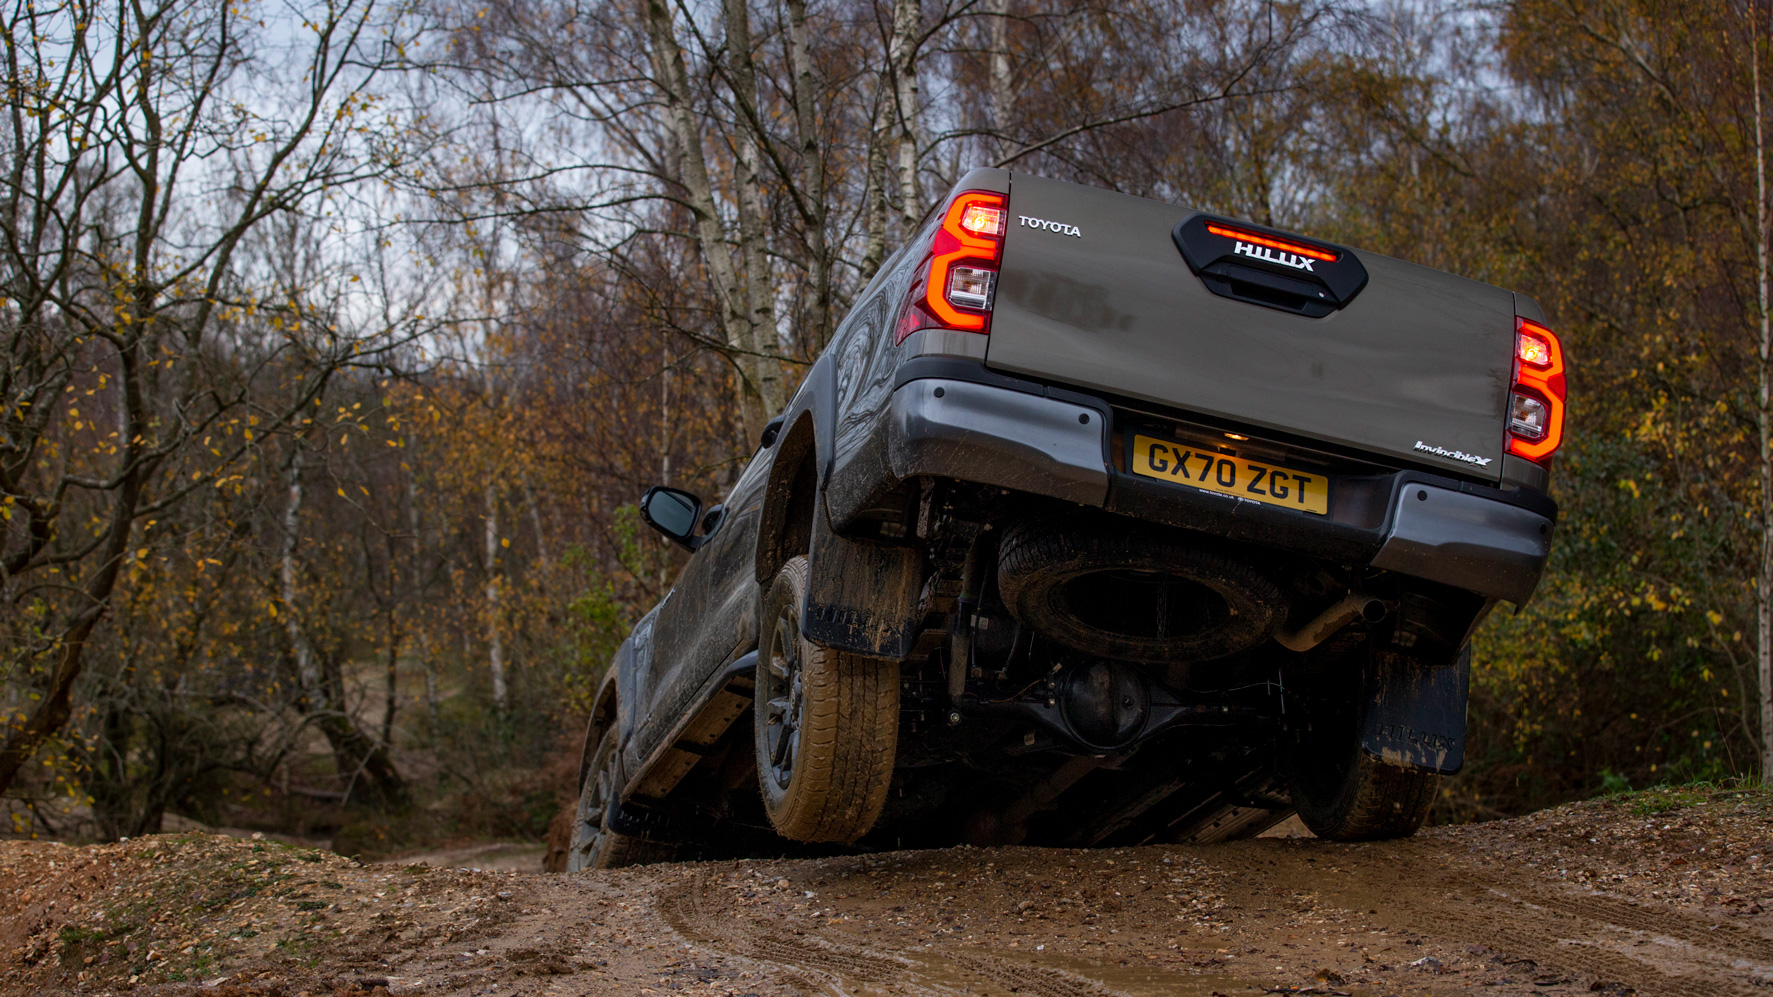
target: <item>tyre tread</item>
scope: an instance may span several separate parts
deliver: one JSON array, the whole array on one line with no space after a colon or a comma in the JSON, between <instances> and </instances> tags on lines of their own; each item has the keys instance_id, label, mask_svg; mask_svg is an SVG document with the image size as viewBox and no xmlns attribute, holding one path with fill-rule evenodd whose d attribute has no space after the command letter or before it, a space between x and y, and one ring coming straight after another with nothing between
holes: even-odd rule
<instances>
[{"instance_id":1,"label":"tyre tread","mask_svg":"<svg viewBox=\"0 0 1773 997\"><path fill-rule=\"evenodd\" d=\"M773 826L783 836L797 841L851 843L872 828L885 804L893 772L898 732L899 672L897 664L816 646L803 640L803 719L793 775L778 801L765 790L763 799ZM803 556L791 559L778 576L766 605L777 607L785 597L799 606L806 590L808 560ZM767 778L759 724L759 782Z\"/></svg>"},{"instance_id":2,"label":"tyre tread","mask_svg":"<svg viewBox=\"0 0 1773 997\"><path fill-rule=\"evenodd\" d=\"M1292 796L1302 822L1318 837L1338 841L1368 841L1410 837L1424 824L1435 800L1441 779L1436 773L1391 763L1372 755L1359 745L1359 709L1349 713L1349 724L1337 728L1334 745L1302 743L1297 750L1313 755L1330 750L1345 750L1352 759L1337 786L1317 785L1296 767L1292 781ZM1405 656L1390 651L1378 653L1399 659Z\"/></svg>"}]
</instances>

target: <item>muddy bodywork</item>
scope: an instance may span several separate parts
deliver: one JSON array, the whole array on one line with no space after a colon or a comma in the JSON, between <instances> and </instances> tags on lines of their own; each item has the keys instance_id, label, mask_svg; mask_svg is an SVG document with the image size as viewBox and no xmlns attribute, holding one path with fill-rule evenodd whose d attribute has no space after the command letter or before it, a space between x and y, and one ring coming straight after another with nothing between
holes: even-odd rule
<instances>
[{"instance_id":1,"label":"muddy bodywork","mask_svg":"<svg viewBox=\"0 0 1773 997\"><path fill-rule=\"evenodd\" d=\"M790 556L810 555L803 632L814 643L900 663L902 720L895 788L872 842L1110 842L1208 839L1259 830L1289 812L1277 754L1310 689L1339 684L1357 693L1362 749L1395 764L1448 773L1462 763L1469 634L1498 602L1525 604L1542 573L1556 516L1544 466L1504 453L1515 319L1544 320L1534 304L1507 291L1373 254L1333 246L1342 269L1317 284L1188 251L1208 217L1183 208L1000 170L977 170L956 189L1007 194L1008 227L988 333L903 327L905 301L918 290L943 205L866 288L704 531L672 591L621 648L609 681L625 751L624 826L733 853L780 845L757 810L750 716L744 711L764 591ZM1187 569L1157 597L1160 632L1172 599L1217 588L1235 616L1242 584L1275 616L1256 639L1197 660L1116 660L1004 603L999 573L1028 567L999 557L1003 538L1028 524L1062 520L1110 551L1153 547ZM1146 590L1057 578L1046 602L1106 626L1136 627ZM1268 499L1321 489L1321 508L1304 511L1158 470L1224 458L1268 469ZM1374 666L1376 648L1411 655L1415 669Z\"/></svg>"}]
</instances>

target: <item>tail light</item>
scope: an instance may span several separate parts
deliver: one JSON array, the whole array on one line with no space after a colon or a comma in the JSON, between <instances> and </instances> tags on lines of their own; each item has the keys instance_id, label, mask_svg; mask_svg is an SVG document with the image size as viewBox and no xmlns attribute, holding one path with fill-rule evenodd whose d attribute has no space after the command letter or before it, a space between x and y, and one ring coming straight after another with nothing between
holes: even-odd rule
<instances>
[{"instance_id":1,"label":"tail light","mask_svg":"<svg viewBox=\"0 0 1773 997\"><path fill-rule=\"evenodd\" d=\"M1566 392L1564 360L1561 345L1555 334L1537 323L1517 318L1516 353L1509 408L1508 449L1510 453L1538 462L1546 461L1562 443Z\"/></svg>"},{"instance_id":2,"label":"tail light","mask_svg":"<svg viewBox=\"0 0 1773 997\"><path fill-rule=\"evenodd\" d=\"M947 207L924 258L927 263L910 288L896 327L896 342L921 329L932 328L987 333L1007 220L1007 197L999 192L967 191L956 195Z\"/></svg>"}]
</instances>

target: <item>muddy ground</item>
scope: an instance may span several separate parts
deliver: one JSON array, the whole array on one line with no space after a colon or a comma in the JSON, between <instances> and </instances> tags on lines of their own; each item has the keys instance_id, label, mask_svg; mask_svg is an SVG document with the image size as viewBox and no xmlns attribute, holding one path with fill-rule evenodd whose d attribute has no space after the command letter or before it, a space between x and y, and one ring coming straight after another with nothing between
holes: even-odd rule
<instances>
[{"instance_id":1,"label":"muddy ground","mask_svg":"<svg viewBox=\"0 0 1773 997\"><path fill-rule=\"evenodd\" d=\"M1567 807L1518 820L1430 830L1409 841L1366 845L1270 839L1207 847L1158 846L1102 851L967 848L809 860L694 863L575 875L358 863L314 849L210 835L166 835L103 846L0 843L0 990L9 993L308 995L359 993L492 995L1032 995L1036 997L1304 994L1666 994L1687 997L1773 992L1773 793L1653 792Z\"/></svg>"}]
</instances>

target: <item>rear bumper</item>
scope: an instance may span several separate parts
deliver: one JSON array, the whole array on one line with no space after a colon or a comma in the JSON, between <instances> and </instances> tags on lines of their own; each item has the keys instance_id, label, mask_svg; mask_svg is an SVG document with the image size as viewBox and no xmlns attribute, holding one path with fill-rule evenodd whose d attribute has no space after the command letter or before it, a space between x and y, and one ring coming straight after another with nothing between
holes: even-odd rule
<instances>
[{"instance_id":1,"label":"rear bumper","mask_svg":"<svg viewBox=\"0 0 1773 997\"><path fill-rule=\"evenodd\" d=\"M1336 477L1329 515L1311 515L1130 474L1115 468L1110 449L1119 438L1111 406L1101 398L996 373L973 361L928 359L904 363L892 398L888 432L889 461L895 478L930 476L975 482L1100 508L1123 515L1431 580L1523 606L1532 595L1544 568L1557 509L1550 497L1528 488L1501 489L1416 470Z\"/></svg>"},{"instance_id":2,"label":"rear bumper","mask_svg":"<svg viewBox=\"0 0 1773 997\"><path fill-rule=\"evenodd\" d=\"M1437 581L1522 605L1532 596L1547 560L1553 520L1532 510L1431 484L1410 484L1403 487L1385 541L1371 562L1373 567Z\"/></svg>"},{"instance_id":3,"label":"rear bumper","mask_svg":"<svg viewBox=\"0 0 1773 997\"><path fill-rule=\"evenodd\" d=\"M901 480L919 476L946 477L1052 497L1084 505L1102 506L1108 495L1109 469L1106 457L1107 412L1059 399L964 380L932 377L902 383L892 395L888 458L894 475Z\"/></svg>"}]
</instances>

